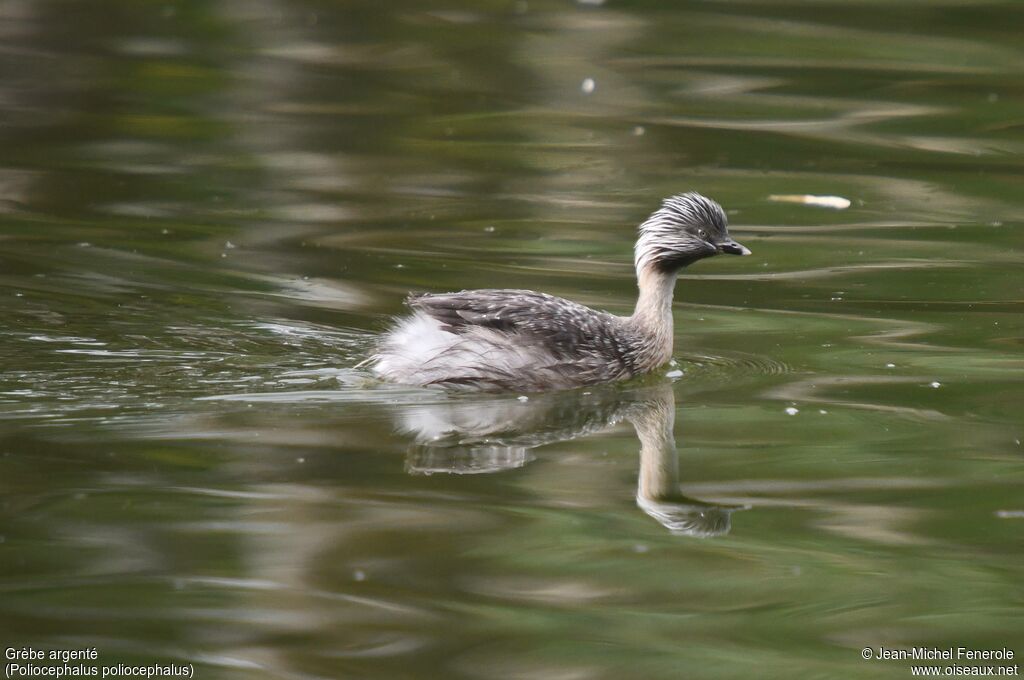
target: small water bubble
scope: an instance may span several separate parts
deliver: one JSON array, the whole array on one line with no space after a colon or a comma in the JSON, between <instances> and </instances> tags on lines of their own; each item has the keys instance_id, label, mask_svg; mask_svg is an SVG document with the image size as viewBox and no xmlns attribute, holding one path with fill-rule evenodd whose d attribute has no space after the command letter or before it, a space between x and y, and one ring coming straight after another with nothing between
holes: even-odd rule
<instances>
[{"instance_id":1,"label":"small water bubble","mask_svg":"<svg viewBox=\"0 0 1024 680\"><path fill-rule=\"evenodd\" d=\"M930 383L930 386L933 388L939 388L941 385L941 383L937 381L934 381Z\"/></svg>"},{"instance_id":2,"label":"small water bubble","mask_svg":"<svg viewBox=\"0 0 1024 680\"><path fill-rule=\"evenodd\" d=\"M637 125L633 128L632 133L635 136L643 136L646 131L644 126Z\"/></svg>"},{"instance_id":3,"label":"small water bubble","mask_svg":"<svg viewBox=\"0 0 1024 680\"><path fill-rule=\"evenodd\" d=\"M303 457L298 457L297 459L296 457L296 462L300 464L304 464L306 461L307 460Z\"/></svg>"},{"instance_id":4,"label":"small water bubble","mask_svg":"<svg viewBox=\"0 0 1024 680\"><path fill-rule=\"evenodd\" d=\"M161 229L161 234L166 235L170 234L171 233L169 229L165 228Z\"/></svg>"},{"instance_id":5,"label":"small water bubble","mask_svg":"<svg viewBox=\"0 0 1024 680\"><path fill-rule=\"evenodd\" d=\"M795 407L791 406L785 409L785 412L789 415L793 416L798 414L800 410Z\"/></svg>"},{"instance_id":6,"label":"small water bubble","mask_svg":"<svg viewBox=\"0 0 1024 680\"><path fill-rule=\"evenodd\" d=\"M89 242L87 242L83 241L76 244L80 247L85 248L91 247L93 245Z\"/></svg>"},{"instance_id":7,"label":"small water bubble","mask_svg":"<svg viewBox=\"0 0 1024 680\"><path fill-rule=\"evenodd\" d=\"M820 409L819 408L818 413L824 415L828 414L828 411L824 409Z\"/></svg>"},{"instance_id":8,"label":"small water bubble","mask_svg":"<svg viewBox=\"0 0 1024 680\"><path fill-rule=\"evenodd\" d=\"M231 249L235 249L237 246L230 241L226 241L224 245L226 246L224 247L230 250Z\"/></svg>"},{"instance_id":9,"label":"small water bubble","mask_svg":"<svg viewBox=\"0 0 1024 680\"><path fill-rule=\"evenodd\" d=\"M897 366L893 363L887 363L886 366L886 368L890 368L891 369L896 367Z\"/></svg>"},{"instance_id":10,"label":"small water bubble","mask_svg":"<svg viewBox=\"0 0 1024 680\"><path fill-rule=\"evenodd\" d=\"M592 78L585 78L581 84L581 91L585 94L590 94L594 92L596 88L596 81Z\"/></svg>"},{"instance_id":11,"label":"small water bubble","mask_svg":"<svg viewBox=\"0 0 1024 680\"><path fill-rule=\"evenodd\" d=\"M492 225L490 225L486 227L485 226L484 231L488 233L492 233L495 231L495 227Z\"/></svg>"},{"instance_id":12,"label":"small water bubble","mask_svg":"<svg viewBox=\"0 0 1024 680\"><path fill-rule=\"evenodd\" d=\"M352 576L353 579L358 582L362 582L366 580L367 576L365 572L358 569L353 571Z\"/></svg>"},{"instance_id":13,"label":"small water bubble","mask_svg":"<svg viewBox=\"0 0 1024 680\"><path fill-rule=\"evenodd\" d=\"M399 264L395 264L394 267L396 269L404 269L405 267L405 265L400 263Z\"/></svg>"},{"instance_id":14,"label":"small water bubble","mask_svg":"<svg viewBox=\"0 0 1024 680\"><path fill-rule=\"evenodd\" d=\"M220 255L221 258L226 258L227 256L228 255L224 252L223 251Z\"/></svg>"},{"instance_id":15,"label":"small water bubble","mask_svg":"<svg viewBox=\"0 0 1024 680\"><path fill-rule=\"evenodd\" d=\"M677 378L683 376L683 372L679 369L675 369L670 371L665 374L667 378Z\"/></svg>"},{"instance_id":16,"label":"small water bubble","mask_svg":"<svg viewBox=\"0 0 1024 680\"><path fill-rule=\"evenodd\" d=\"M525 395L521 395L517 397L517 400L524 403L528 401L529 397Z\"/></svg>"}]
</instances>

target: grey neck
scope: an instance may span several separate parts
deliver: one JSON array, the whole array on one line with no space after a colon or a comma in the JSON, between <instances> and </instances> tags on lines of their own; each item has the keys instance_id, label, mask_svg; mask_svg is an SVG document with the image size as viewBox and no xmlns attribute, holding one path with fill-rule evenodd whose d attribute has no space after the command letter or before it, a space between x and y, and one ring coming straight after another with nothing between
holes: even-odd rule
<instances>
[{"instance_id":1,"label":"grey neck","mask_svg":"<svg viewBox=\"0 0 1024 680\"><path fill-rule=\"evenodd\" d=\"M664 272L648 265L638 272L639 295L634 313L627 321L645 337L646 343L641 354L640 361L643 370L650 370L665 363L671 358L673 341L672 301L677 272Z\"/></svg>"}]
</instances>

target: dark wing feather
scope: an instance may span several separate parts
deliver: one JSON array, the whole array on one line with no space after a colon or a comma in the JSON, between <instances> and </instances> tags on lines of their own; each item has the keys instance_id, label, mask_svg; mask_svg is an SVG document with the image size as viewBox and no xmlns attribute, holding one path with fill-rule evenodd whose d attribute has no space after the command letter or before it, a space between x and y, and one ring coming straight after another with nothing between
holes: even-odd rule
<instances>
[{"instance_id":1,"label":"dark wing feather","mask_svg":"<svg viewBox=\"0 0 1024 680\"><path fill-rule=\"evenodd\" d=\"M410 308L426 313L445 325L450 332L461 333L473 326L481 326L506 331L513 330L515 313L510 311L507 306L510 296L495 296L490 293L509 293L521 291L495 291L479 290L456 293L410 295L406 302Z\"/></svg>"},{"instance_id":2,"label":"dark wing feather","mask_svg":"<svg viewBox=\"0 0 1024 680\"><path fill-rule=\"evenodd\" d=\"M498 290L486 289L442 294L425 294L410 296L407 300L408 307L427 314L441 322L449 332L462 333L474 327L532 336L548 348L562 355L569 355L581 350L601 348L605 352L611 350L614 356L621 348L606 346L614 343L616 318L611 315L562 298L526 290Z\"/></svg>"}]
</instances>

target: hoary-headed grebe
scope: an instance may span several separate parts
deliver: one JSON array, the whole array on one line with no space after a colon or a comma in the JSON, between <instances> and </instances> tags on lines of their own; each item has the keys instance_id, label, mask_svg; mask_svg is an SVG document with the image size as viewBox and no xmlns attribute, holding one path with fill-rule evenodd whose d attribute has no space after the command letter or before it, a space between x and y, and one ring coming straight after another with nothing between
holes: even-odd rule
<instances>
[{"instance_id":1,"label":"hoary-headed grebe","mask_svg":"<svg viewBox=\"0 0 1024 680\"><path fill-rule=\"evenodd\" d=\"M694 192L666 198L661 207L640 225L634 253L639 292L634 314L625 318L557 297L526 290L476 290L453 293L411 295L406 302L413 312L383 336L371 361L375 374L385 380L403 384L477 389L533 391L567 388L629 378L658 368L670 360L673 346L672 295L679 270L695 261L721 253L747 255L751 252L728 236L726 215L718 203Z\"/></svg>"}]
</instances>

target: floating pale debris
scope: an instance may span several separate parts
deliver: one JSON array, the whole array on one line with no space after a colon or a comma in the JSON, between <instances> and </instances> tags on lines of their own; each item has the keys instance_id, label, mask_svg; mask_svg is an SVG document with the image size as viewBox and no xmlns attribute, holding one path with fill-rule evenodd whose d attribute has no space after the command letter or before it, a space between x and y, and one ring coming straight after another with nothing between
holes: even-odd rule
<instances>
[{"instance_id":1,"label":"floating pale debris","mask_svg":"<svg viewBox=\"0 0 1024 680\"><path fill-rule=\"evenodd\" d=\"M838 196L822 196L806 194L794 194L790 195L770 195L767 200L778 202L798 203L841 210L848 208L851 204L851 200Z\"/></svg>"},{"instance_id":2,"label":"floating pale debris","mask_svg":"<svg viewBox=\"0 0 1024 680\"><path fill-rule=\"evenodd\" d=\"M593 93L596 87L596 84L593 78L587 78L582 81L581 88L582 92L586 94Z\"/></svg>"},{"instance_id":3,"label":"floating pale debris","mask_svg":"<svg viewBox=\"0 0 1024 680\"><path fill-rule=\"evenodd\" d=\"M791 406L786 408L785 411L788 415L795 415L799 413L799 410L796 408Z\"/></svg>"},{"instance_id":4,"label":"floating pale debris","mask_svg":"<svg viewBox=\"0 0 1024 680\"><path fill-rule=\"evenodd\" d=\"M677 368L666 373L666 377L671 378L677 378L683 376L683 372Z\"/></svg>"},{"instance_id":5,"label":"floating pale debris","mask_svg":"<svg viewBox=\"0 0 1024 680\"><path fill-rule=\"evenodd\" d=\"M941 385L941 383L937 381L934 381L930 383L930 386L933 388L939 388Z\"/></svg>"}]
</instances>

